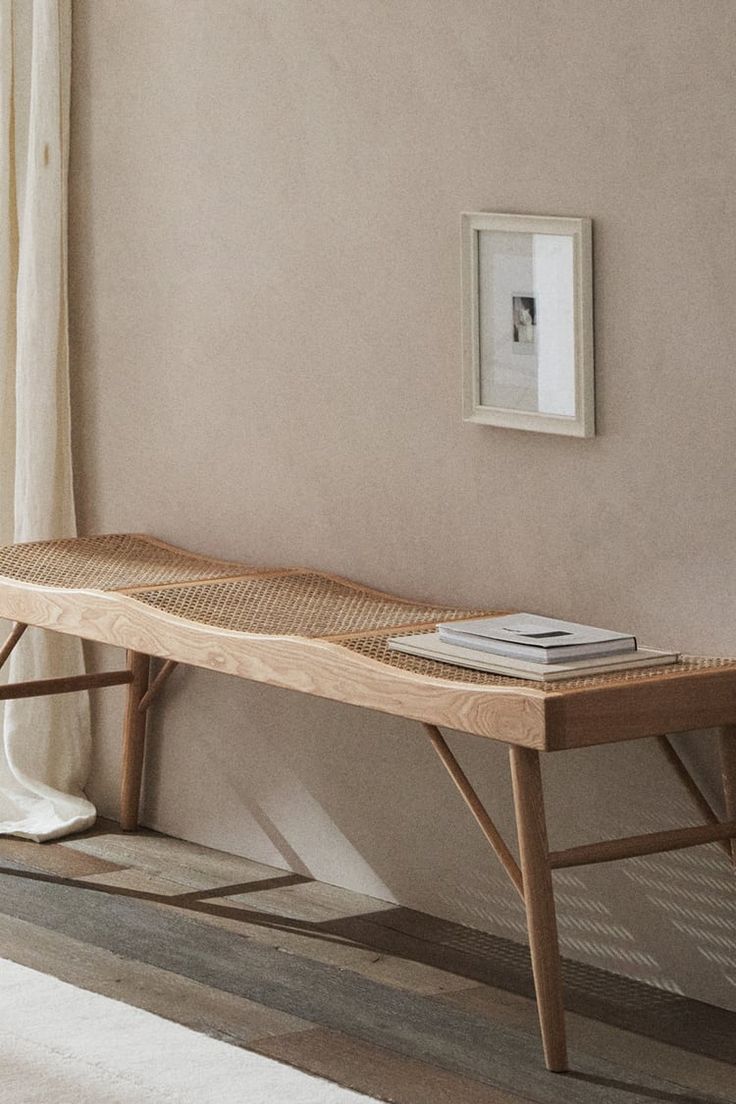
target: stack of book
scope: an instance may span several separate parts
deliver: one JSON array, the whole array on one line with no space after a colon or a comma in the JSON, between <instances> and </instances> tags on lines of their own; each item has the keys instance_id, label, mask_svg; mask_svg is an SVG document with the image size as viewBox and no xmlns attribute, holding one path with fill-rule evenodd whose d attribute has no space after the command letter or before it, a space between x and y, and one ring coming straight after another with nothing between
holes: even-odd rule
<instances>
[{"instance_id":1,"label":"stack of book","mask_svg":"<svg viewBox=\"0 0 736 1104\"><path fill-rule=\"evenodd\" d=\"M636 638L631 635L526 613L480 618L439 624L436 632L394 637L387 642L391 649L473 669L547 682L585 675L606 673L634 668L672 664L678 660L678 654L638 648Z\"/></svg>"}]
</instances>

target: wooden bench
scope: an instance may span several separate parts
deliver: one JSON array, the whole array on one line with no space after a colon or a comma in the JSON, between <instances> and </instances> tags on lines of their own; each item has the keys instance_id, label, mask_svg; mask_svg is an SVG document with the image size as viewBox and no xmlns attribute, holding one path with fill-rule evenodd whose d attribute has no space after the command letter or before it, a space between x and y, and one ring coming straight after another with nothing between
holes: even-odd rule
<instances>
[{"instance_id":1,"label":"wooden bench","mask_svg":"<svg viewBox=\"0 0 736 1104\"><path fill-rule=\"evenodd\" d=\"M144 535L123 534L16 545L0 549L0 617L16 623L0 654L1 667L29 624L127 649L124 670L0 686L0 700L128 684L121 791L121 825L134 831L138 824L147 712L176 664L188 664L374 709L419 721L525 905L546 1067L557 1072L567 1068L561 969L551 871L719 841L728 850L736 836L736 660L685 658L674 666L572 679L546 688L538 683L468 670L388 650L389 636L430 630L439 622L492 612L412 602L312 569L262 569L191 554ZM664 752L697 802L708 823L555 851L549 849L539 753L658 736ZM519 844L518 864L474 790L437 726L508 743ZM720 822L663 733L719 727L727 822Z\"/></svg>"}]
</instances>

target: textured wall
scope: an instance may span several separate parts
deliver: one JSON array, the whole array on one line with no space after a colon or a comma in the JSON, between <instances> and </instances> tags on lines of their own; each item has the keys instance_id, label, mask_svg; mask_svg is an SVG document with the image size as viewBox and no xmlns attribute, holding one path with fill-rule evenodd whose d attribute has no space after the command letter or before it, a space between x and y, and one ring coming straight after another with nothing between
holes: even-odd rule
<instances>
[{"instance_id":1,"label":"textured wall","mask_svg":"<svg viewBox=\"0 0 736 1104\"><path fill-rule=\"evenodd\" d=\"M733 369L736 230L733 51L736 11L730 0L547 0L206 0L75 0L71 214L72 322L77 475L82 531L138 529L217 555L273 564L311 564L416 597L525 608L635 631L644 643L707 652L736 653ZM172 833L297 869L521 939L520 910L415 725L200 672L178 673L154 728L146 822ZM598 437L586 442L462 424L459 403L459 212L465 208L592 216L595 222ZM736 886L718 848L560 875L563 943L569 954L736 1008L736 948L728 933ZM547 762L553 840L560 845L692 819L692 811L650 744L573 753ZM503 823L510 820L504 753L469 737L453 743ZM91 793L112 814L118 768L117 697L114 691L98 716L98 757ZM710 741L691 741L701 771L712 773Z\"/></svg>"}]
</instances>

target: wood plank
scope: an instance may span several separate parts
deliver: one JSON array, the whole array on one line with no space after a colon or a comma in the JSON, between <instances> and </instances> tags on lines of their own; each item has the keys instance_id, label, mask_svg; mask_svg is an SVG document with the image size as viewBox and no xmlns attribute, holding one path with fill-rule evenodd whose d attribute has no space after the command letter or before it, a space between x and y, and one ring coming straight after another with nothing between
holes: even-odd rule
<instances>
[{"instance_id":1,"label":"wood plank","mask_svg":"<svg viewBox=\"0 0 736 1104\"><path fill-rule=\"evenodd\" d=\"M289 879L300 877L180 840L170 840L155 833L135 837L123 836L113 822L99 821L92 846L98 854L112 854L143 866L117 868L109 875L96 873L83 879L86 883L128 890L172 903L171 899L196 886L197 893L191 901L175 902L185 915L196 906L197 918L256 942L356 972L365 977L419 993L432 993L467 987L467 979L403 955L393 955L315 930L322 919L349 916L392 906L369 897L319 883L312 883L318 902L290 901ZM229 880L216 895L209 895L202 885L201 866L217 885L223 873L231 877L245 873L267 875L251 882L248 894L231 895ZM270 921L280 915L305 920L304 931L290 930ZM166 867L167 877L159 872L168 853L176 855L176 862ZM112 839L104 838L108 826ZM71 848L80 839L64 844ZM238 911L226 907L233 903ZM250 922L253 913L258 922Z\"/></svg>"},{"instance_id":2,"label":"wood plank","mask_svg":"<svg viewBox=\"0 0 736 1104\"><path fill-rule=\"evenodd\" d=\"M345 889L314 881L310 881L302 884L260 891L255 886L246 894L229 895L225 898L218 895L217 901L248 910L255 910L285 917L317 923L365 913L374 913L383 909L393 909L395 905Z\"/></svg>"},{"instance_id":3,"label":"wood plank","mask_svg":"<svg viewBox=\"0 0 736 1104\"><path fill-rule=\"evenodd\" d=\"M577 1054L575 1078L550 1076L542 1067L535 1037L498 1025L489 1031L488 1019L456 1009L435 997L423 997L378 984L356 975L254 944L218 929L127 897L109 895L78 886L48 885L41 877L0 875L0 906L4 913L125 957L148 964L322 1026L347 1033L410 1058L433 1062L445 1070L548 1104L651 1104L653 1091L674 1102L693 1099L670 1082L639 1077L634 1084L626 1071L608 1062Z\"/></svg>"},{"instance_id":4,"label":"wood plank","mask_svg":"<svg viewBox=\"0 0 736 1104\"><path fill-rule=\"evenodd\" d=\"M170 879L131 868L125 868L108 873L97 873L84 876L80 880L89 885L118 890L127 890L133 895L149 897L167 901L174 897L179 897L186 892L188 887L181 883Z\"/></svg>"},{"instance_id":5,"label":"wood plank","mask_svg":"<svg viewBox=\"0 0 736 1104\"><path fill-rule=\"evenodd\" d=\"M109 860L103 854L89 854L75 850L61 844L52 842L41 844L10 837L0 838L0 868L7 865L36 870L66 878L76 878L84 875L120 871L124 864Z\"/></svg>"},{"instance_id":6,"label":"wood plank","mask_svg":"<svg viewBox=\"0 0 736 1104\"><path fill-rule=\"evenodd\" d=\"M63 838L57 841L60 845L65 846L80 840L93 837L97 835L105 834L121 836L125 834L118 821L108 818L103 815L98 815L93 825L83 831ZM140 831L145 834L152 834L150 829L145 828L141 828Z\"/></svg>"},{"instance_id":7,"label":"wood plank","mask_svg":"<svg viewBox=\"0 0 736 1104\"><path fill-rule=\"evenodd\" d=\"M139 832L134 835L121 833L113 834L106 833L82 836L69 840L66 844L70 849L113 862L119 866L131 867L180 883L186 888L214 888L283 876L284 870L152 832Z\"/></svg>"},{"instance_id":8,"label":"wood plank","mask_svg":"<svg viewBox=\"0 0 736 1104\"><path fill-rule=\"evenodd\" d=\"M736 1074L732 1065L709 1058L569 1012L566 1020L571 1048L602 1056L632 1071L641 1071L653 1077L665 1078L693 1091L728 1097L734 1090ZM454 1005L488 1017L491 1021L531 1032L536 1028L537 1017L535 1001L489 986L474 986L463 990L448 992L445 998Z\"/></svg>"},{"instance_id":9,"label":"wood plank","mask_svg":"<svg viewBox=\"0 0 736 1104\"><path fill-rule=\"evenodd\" d=\"M125 1002L216 1038L241 1046L275 1035L312 1029L310 1024L286 1013L274 1010L242 997L209 987L179 974L166 971L111 952L48 929L0 914L0 944L4 958L55 977L70 984Z\"/></svg>"},{"instance_id":10,"label":"wood plank","mask_svg":"<svg viewBox=\"0 0 736 1104\"><path fill-rule=\"evenodd\" d=\"M528 948L496 936L452 925L451 929L459 933L458 943L448 942L448 923L397 906L394 910L354 917L322 924L322 932L343 939L349 939L378 951L442 969L457 977L483 982L532 996L534 992ZM480 952L474 947L478 935L481 941Z\"/></svg>"},{"instance_id":11,"label":"wood plank","mask_svg":"<svg viewBox=\"0 0 736 1104\"><path fill-rule=\"evenodd\" d=\"M429 965L416 959L413 944L406 954L406 947L398 948L399 953L391 954L384 949L330 933L330 925L302 922L299 926L287 927L281 923L279 915L247 911L243 908L236 912L220 907L222 901L210 899L207 903L198 903L197 907L170 902L161 907L182 909L183 915L195 911L198 920L218 926L231 933L258 944L302 956L316 962L348 970L375 981L419 994L431 994L466 988L469 982L466 977L456 975L440 965ZM437 958L438 963L445 964L446 958L440 948ZM99 883L107 880L102 876L94 879ZM371 936L376 929L368 928Z\"/></svg>"},{"instance_id":12,"label":"wood plank","mask_svg":"<svg viewBox=\"0 0 736 1104\"><path fill-rule=\"evenodd\" d=\"M251 1048L270 1057L334 1081L355 1091L401 1104L527 1104L528 1100L467 1078L452 1074L417 1059L410 1059L338 1032L317 1028L258 1041Z\"/></svg>"},{"instance_id":13,"label":"wood plank","mask_svg":"<svg viewBox=\"0 0 736 1104\"><path fill-rule=\"evenodd\" d=\"M736 1013L689 998L583 963L563 959L566 1008L580 1014L690 1051L736 1065ZM399 908L329 924L330 931L345 938L351 937L392 953L409 955L417 960L444 967L455 974L528 997L534 996L528 947L507 939L409 909Z\"/></svg>"}]
</instances>

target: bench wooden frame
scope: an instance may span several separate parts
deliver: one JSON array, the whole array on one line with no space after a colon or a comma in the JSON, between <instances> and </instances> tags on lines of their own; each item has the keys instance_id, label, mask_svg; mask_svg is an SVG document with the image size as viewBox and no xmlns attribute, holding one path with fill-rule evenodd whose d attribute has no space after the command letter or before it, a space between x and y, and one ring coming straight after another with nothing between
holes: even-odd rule
<instances>
[{"instance_id":1,"label":"bench wooden frame","mask_svg":"<svg viewBox=\"0 0 736 1104\"><path fill-rule=\"evenodd\" d=\"M0 549L0 617L16 622L0 653L1 668L31 625L127 649L125 669L0 686L0 701L127 684L121 783L121 826L133 832L138 826L148 712L177 664L202 667L375 709L418 721L525 905L545 1062L552 1072L568 1069L561 968L552 878L552 870L720 842L736 861L736 661L689 661L639 677L599 676L544 688L521 680L491 677L468 682L446 665L380 660L354 650L355 641L425 628L440 619L437 607L422 607L427 615L422 621L420 605L325 574L298 569L263 571L195 556L141 535L101 537ZM549 849L541 767L541 753L657 735L666 758L688 789L708 823L559 850ZM191 597L191 588L208 587L221 594L223 586L247 583L279 590L279 579L293 592L318 580L329 589L330 609L359 598L375 611L393 611L396 623L338 633L243 631L181 616L155 604L169 593ZM162 582L99 587L33 581L33 550L43 549L44 564L60 545L59 557L78 551L87 556L87 540L97 556L112 540L137 542L128 570L145 580L149 555L187 565L184 577ZM517 862L441 733L439 725L508 743L519 849ZM664 733L718 727L726 820L721 822ZM397 605L414 611L403 623L393 608ZM21 569L3 567L4 550ZM444 619L469 612L442 608ZM164 660L154 675L152 656Z\"/></svg>"}]
</instances>

